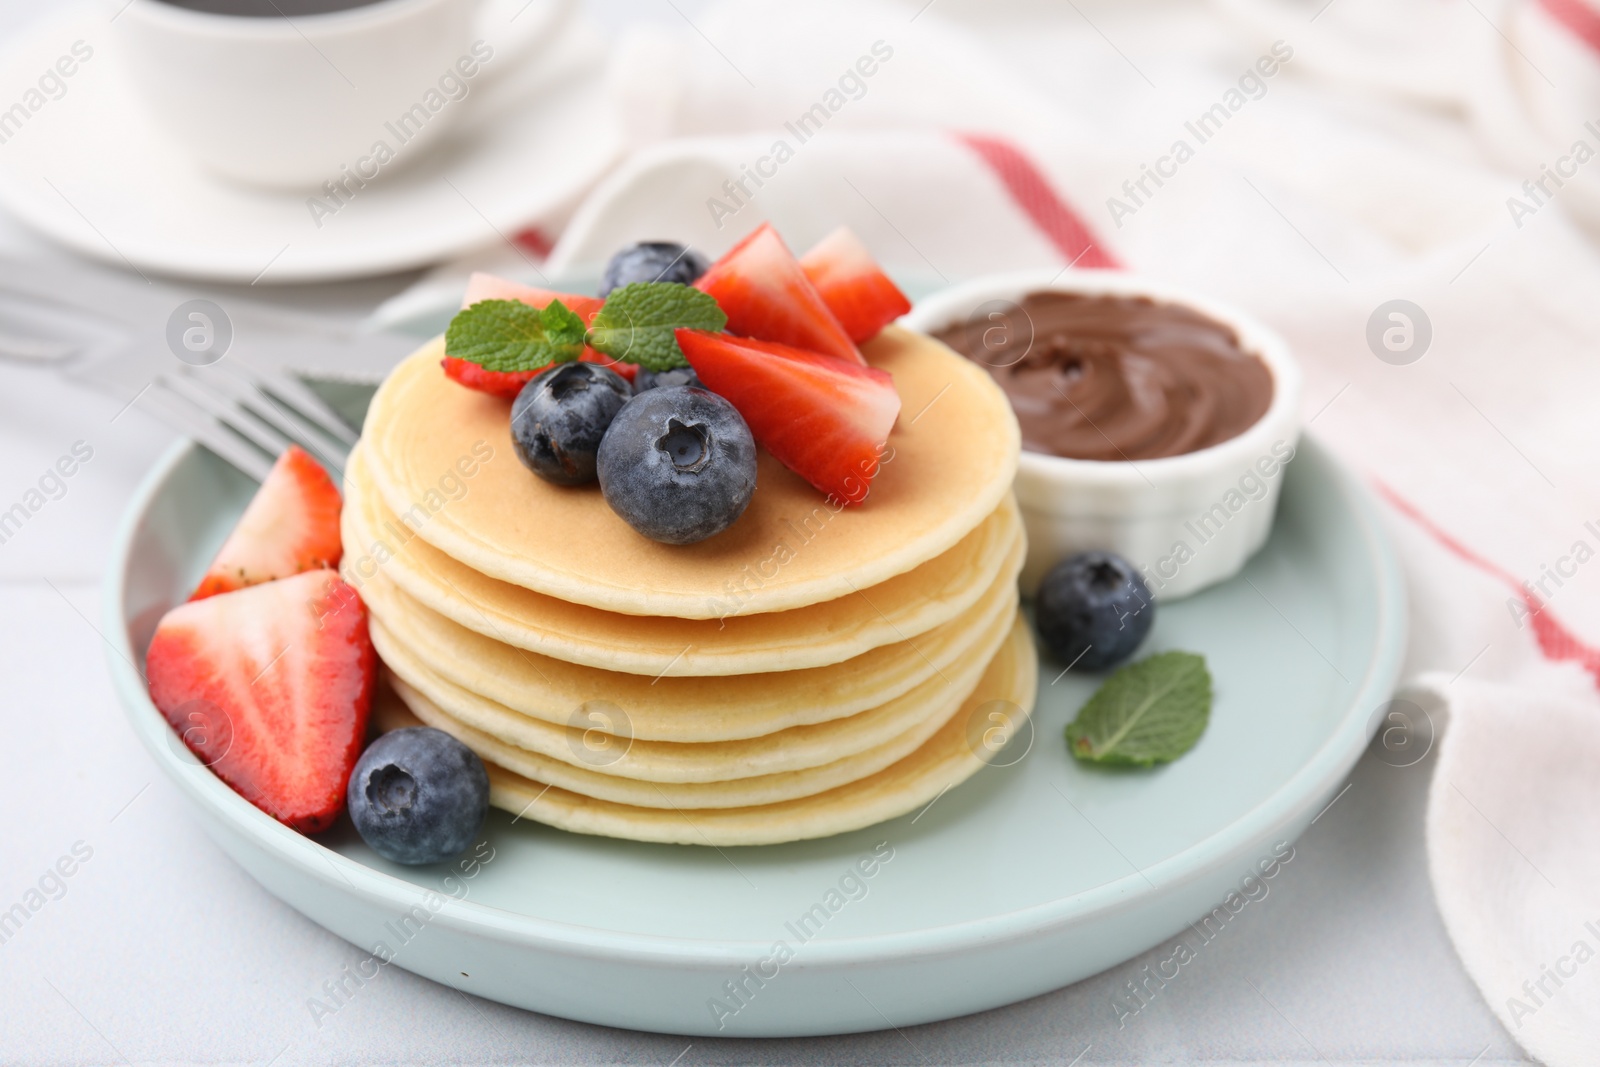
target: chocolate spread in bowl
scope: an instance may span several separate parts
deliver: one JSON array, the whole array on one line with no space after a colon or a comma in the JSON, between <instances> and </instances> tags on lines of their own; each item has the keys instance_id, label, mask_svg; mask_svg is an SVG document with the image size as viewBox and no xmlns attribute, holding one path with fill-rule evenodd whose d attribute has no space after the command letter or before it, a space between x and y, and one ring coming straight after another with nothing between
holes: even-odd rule
<instances>
[{"instance_id":1,"label":"chocolate spread in bowl","mask_svg":"<svg viewBox=\"0 0 1600 1067\"><path fill-rule=\"evenodd\" d=\"M935 332L935 337L972 360L985 365L1011 401L1020 425L1024 449L1070 458L1107 461L1152 459L1189 453L1233 438L1262 418L1274 394L1271 373L1259 357L1242 349L1234 330L1184 306L1132 296L1034 292L1017 303L994 300L965 321Z\"/></svg>"}]
</instances>

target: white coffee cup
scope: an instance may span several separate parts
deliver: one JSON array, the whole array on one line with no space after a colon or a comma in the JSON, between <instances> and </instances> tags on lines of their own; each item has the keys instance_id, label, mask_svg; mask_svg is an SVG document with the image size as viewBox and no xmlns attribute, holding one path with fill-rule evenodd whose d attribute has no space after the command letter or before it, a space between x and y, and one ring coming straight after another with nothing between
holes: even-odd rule
<instances>
[{"instance_id":1,"label":"white coffee cup","mask_svg":"<svg viewBox=\"0 0 1600 1067\"><path fill-rule=\"evenodd\" d=\"M480 0L380 0L326 13L272 17L209 13L157 0L133 0L114 21L123 73L158 127L207 171L237 182L271 188L314 189L347 173L401 164L418 155L464 114L463 101L478 84L511 65L570 0L532 0L540 8L490 32ZM379 141L387 147L381 164L372 160Z\"/></svg>"}]
</instances>

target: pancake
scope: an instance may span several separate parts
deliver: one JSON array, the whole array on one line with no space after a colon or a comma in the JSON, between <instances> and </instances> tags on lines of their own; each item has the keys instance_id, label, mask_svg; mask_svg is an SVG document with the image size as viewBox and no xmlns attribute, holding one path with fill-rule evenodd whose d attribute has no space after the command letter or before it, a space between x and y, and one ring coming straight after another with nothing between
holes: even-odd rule
<instances>
[{"instance_id":1,"label":"pancake","mask_svg":"<svg viewBox=\"0 0 1600 1067\"><path fill-rule=\"evenodd\" d=\"M911 754L875 774L809 797L769 804L723 809L649 808L590 797L489 764L492 804L513 814L574 832L652 842L716 846L762 845L829 836L869 826L920 809L985 766L972 739L992 730L991 701L1008 702L1014 744L1026 744L1031 736L1025 719L1032 711L1037 685L1037 658L1025 623L1019 617L971 695L931 738ZM392 696L376 713L385 729L418 723Z\"/></svg>"},{"instance_id":2,"label":"pancake","mask_svg":"<svg viewBox=\"0 0 1600 1067\"><path fill-rule=\"evenodd\" d=\"M1015 574L1023 553L1019 549L980 600L959 617L913 639L879 647L839 664L772 674L651 678L571 663L507 645L467 629L417 603L378 572L361 590L371 615L410 656L443 679L524 715L566 726L575 708L600 695L629 719L634 738L682 743L734 740L849 716L889 701L957 662L977 633L1016 608Z\"/></svg>"},{"instance_id":3,"label":"pancake","mask_svg":"<svg viewBox=\"0 0 1600 1067\"><path fill-rule=\"evenodd\" d=\"M368 491L365 447L358 448L349 462L342 522L345 556L340 571L359 591L379 573L417 601L463 627L501 643L573 663L652 677L730 675L796 670L839 663L883 645L914 638L968 611L1003 572L1013 582L1023 549L1022 522L1013 496L1006 492L996 510L951 549L911 571L832 601L781 613L735 614L723 619L693 620L620 615L534 592L481 575L423 541Z\"/></svg>"},{"instance_id":4,"label":"pancake","mask_svg":"<svg viewBox=\"0 0 1600 1067\"><path fill-rule=\"evenodd\" d=\"M388 669L411 689L416 690L449 717L504 744L601 775L663 783L720 782L818 767L884 745L930 721L943 721L974 688L984 668L1009 631L1016 614L1014 593L1011 608L974 635L956 663L891 701L852 716L738 740L687 744L637 739L626 726L628 718L601 696L571 709L571 725L531 718L450 683L420 664L375 617L370 628L374 646Z\"/></svg>"},{"instance_id":5,"label":"pancake","mask_svg":"<svg viewBox=\"0 0 1600 1067\"><path fill-rule=\"evenodd\" d=\"M637 534L612 512L596 486L560 487L544 482L521 465L509 445L508 402L458 386L440 371L443 339L431 340L390 374L374 398L365 423L363 453L373 487L394 515L419 517L419 537L476 572L564 600L622 614L706 619L787 611L841 598L903 574L951 549L992 513L1009 493L1020 450L1020 435L1008 401L983 368L925 337L892 326L862 348L869 362L893 374L903 407L869 496L862 505L836 510L813 488L761 450L757 487L746 513L726 531L697 545L659 545Z\"/></svg>"},{"instance_id":6,"label":"pancake","mask_svg":"<svg viewBox=\"0 0 1600 1067\"><path fill-rule=\"evenodd\" d=\"M863 751L826 764L793 771L723 781L682 783L645 781L608 775L507 744L454 718L396 676L389 679L395 693L420 722L454 735L483 759L516 774L597 799L646 808L683 809L733 808L776 803L814 795L877 773L915 751L947 721L961 705L951 701L939 715L927 717L902 734Z\"/></svg>"}]
</instances>

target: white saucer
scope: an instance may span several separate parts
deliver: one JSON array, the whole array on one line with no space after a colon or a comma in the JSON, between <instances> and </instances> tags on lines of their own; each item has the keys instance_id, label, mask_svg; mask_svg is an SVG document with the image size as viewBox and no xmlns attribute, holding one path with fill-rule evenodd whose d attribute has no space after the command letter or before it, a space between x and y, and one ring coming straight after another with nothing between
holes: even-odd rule
<instances>
[{"instance_id":1,"label":"white saucer","mask_svg":"<svg viewBox=\"0 0 1600 1067\"><path fill-rule=\"evenodd\" d=\"M120 79L112 5L48 15L16 37L0 59L0 84L15 86L12 103L79 40L94 48L56 99L48 99L0 147L0 205L31 227L83 254L126 268L228 282L288 283L327 280L410 269L509 238L528 223L570 204L616 161L623 149L622 126L603 84L602 50L591 29L574 19L533 57L518 57L516 70L498 71L495 83L478 86L460 105L472 109L428 155L370 184L318 227L304 194L256 190L230 185L199 170L149 122Z\"/></svg>"}]
</instances>

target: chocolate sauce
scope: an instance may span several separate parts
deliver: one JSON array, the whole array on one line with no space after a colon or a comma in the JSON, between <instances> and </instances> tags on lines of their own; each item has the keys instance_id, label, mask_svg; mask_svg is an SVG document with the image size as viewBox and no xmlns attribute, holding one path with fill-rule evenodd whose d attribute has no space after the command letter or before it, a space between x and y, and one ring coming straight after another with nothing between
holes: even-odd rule
<instances>
[{"instance_id":1,"label":"chocolate sauce","mask_svg":"<svg viewBox=\"0 0 1600 1067\"><path fill-rule=\"evenodd\" d=\"M1265 415L1274 394L1271 373L1260 358L1242 349L1234 330L1189 308L1142 297L1035 292L1016 303L996 301L979 308L969 320L938 331L933 336L986 368L1010 399L1020 425L1024 449L1071 458L1106 461L1153 459L1194 452L1237 436Z\"/></svg>"}]
</instances>

